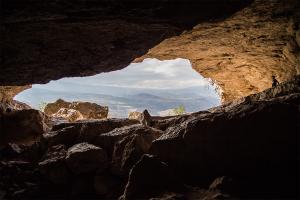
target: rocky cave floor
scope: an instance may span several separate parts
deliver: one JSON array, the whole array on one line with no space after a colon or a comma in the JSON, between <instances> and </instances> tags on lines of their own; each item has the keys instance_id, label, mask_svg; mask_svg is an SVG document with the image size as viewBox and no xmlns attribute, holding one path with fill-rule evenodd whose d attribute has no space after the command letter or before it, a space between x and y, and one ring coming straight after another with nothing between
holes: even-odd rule
<instances>
[{"instance_id":1,"label":"rocky cave floor","mask_svg":"<svg viewBox=\"0 0 300 200\"><path fill-rule=\"evenodd\" d=\"M146 4L128 4L129 0L100 1L94 0L77 1L69 0L44 1L32 0L28 4L20 0L3 0L1 6L1 47L0 66L0 199L199 199L299 199L299 183L300 77L300 51L299 0L242 1L238 0L201 1L195 5L193 0L187 0L180 4L172 4L171 0L150 1ZM123 68L134 60L138 61L147 57L162 59L184 58L190 60L194 69L203 75L216 81L223 93L224 105L204 111L173 117L151 117L146 125L136 120L122 119L89 120L51 125L45 115L39 111L31 109L23 109L26 105L18 104L17 110L6 110L13 102L13 96L34 84L43 83L64 77L93 75ZM270 89L271 75L275 75L281 84Z\"/></svg>"},{"instance_id":2,"label":"rocky cave floor","mask_svg":"<svg viewBox=\"0 0 300 200\"><path fill-rule=\"evenodd\" d=\"M293 80L264 91L206 111L174 117L153 117L147 127L138 121L126 119L110 119L69 123L62 123L54 126L48 131L44 132L44 122L40 112L32 109L1 113L1 135L2 147L0 153L0 196L5 199L66 199L70 198L77 199L230 199L254 199L275 198L296 199L298 192L298 168L299 156L298 152L300 116L300 75ZM34 143L25 145L15 144L8 141L31 141L37 138ZM9 144L2 144L5 140ZM19 134L12 137L13 133Z\"/></svg>"}]
</instances>

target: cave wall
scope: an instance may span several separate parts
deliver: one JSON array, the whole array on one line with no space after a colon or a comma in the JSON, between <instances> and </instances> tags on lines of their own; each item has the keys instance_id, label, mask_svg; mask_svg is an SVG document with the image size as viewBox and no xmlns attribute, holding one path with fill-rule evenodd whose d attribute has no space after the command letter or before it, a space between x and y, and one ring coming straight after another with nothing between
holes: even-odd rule
<instances>
[{"instance_id":1,"label":"cave wall","mask_svg":"<svg viewBox=\"0 0 300 200\"><path fill-rule=\"evenodd\" d=\"M64 77L93 75L98 73L121 69L125 67L134 60L138 62L147 57L153 57L161 59L185 58L190 60L195 70L207 77L212 78L220 87L223 103L261 91L271 86L271 75L275 75L280 82L287 80L299 73L299 3L295 0L262 1L218 0L186 1L174 0L141 2L132 0L97 1L93 0L79 1L69 0L45 1L22 1L16 0L10 1L4 0L1 7L3 20L1 24L1 54L0 61L1 65L0 86L15 86L46 82Z\"/></svg>"},{"instance_id":2,"label":"cave wall","mask_svg":"<svg viewBox=\"0 0 300 200\"><path fill-rule=\"evenodd\" d=\"M228 2L223 0L217 1L170 1L148 1L148 3L137 1L123 1L69 0L43 1L29 0L25 1L15 0L11 1L3 0L1 7L1 15L2 19L1 26L1 64L0 85L5 86L10 85L23 85L35 83L45 83L51 80L69 76L83 76L120 69L127 66L132 60L143 55L150 49L165 39L179 34L183 31L190 28L203 20L227 17L245 5L250 1L232 1Z\"/></svg>"},{"instance_id":3,"label":"cave wall","mask_svg":"<svg viewBox=\"0 0 300 200\"><path fill-rule=\"evenodd\" d=\"M271 76L275 75L280 82L288 80L300 72L300 64L299 41L297 45L297 35L299 35L299 15L300 11L298 2L292 0L288 1L255 1L249 6L236 13L232 16L222 21L216 22L208 22L199 24L189 31L187 31L178 36L165 40L154 48L150 49L146 55L136 60L137 62L147 57L153 57L161 59L185 58L190 60L194 69L206 77L212 78L220 86L223 102L227 102L251 94L259 92L270 87L272 83Z\"/></svg>"}]
</instances>

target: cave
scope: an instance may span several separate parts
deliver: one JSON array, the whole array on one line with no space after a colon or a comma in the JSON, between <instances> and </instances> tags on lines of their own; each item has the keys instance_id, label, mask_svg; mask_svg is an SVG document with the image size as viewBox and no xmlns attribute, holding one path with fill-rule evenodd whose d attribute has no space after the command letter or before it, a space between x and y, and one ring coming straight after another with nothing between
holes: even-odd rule
<instances>
[{"instance_id":1,"label":"cave","mask_svg":"<svg viewBox=\"0 0 300 200\"><path fill-rule=\"evenodd\" d=\"M142 2L135 0L2 0L1 4L0 99L0 199L165 199L299 199L299 190L300 59L300 3L296 0L147 0Z\"/></svg>"}]
</instances>

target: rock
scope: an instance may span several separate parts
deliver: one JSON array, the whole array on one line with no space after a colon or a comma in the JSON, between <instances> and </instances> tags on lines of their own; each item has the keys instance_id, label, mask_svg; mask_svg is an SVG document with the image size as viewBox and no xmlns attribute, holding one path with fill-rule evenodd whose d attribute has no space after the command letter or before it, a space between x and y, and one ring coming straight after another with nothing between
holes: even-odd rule
<instances>
[{"instance_id":1,"label":"rock","mask_svg":"<svg viewBox=\"0 0 300 200\"><path fill-rule=\"evenodd\" d=\"M12 111L12 112L4 114L0 118L0 146L9 143L30 143L38 139L48 128L44 122L44 115L39 111L30 109L28 110Z\"/></svg>"},{"instance_id":2,"label":"rock","mask_svg":"<svg viewBox=\"0 0 300 200\"><path fill-rule=\"evenodd\" d=\"M214 180L209 187L209 191L219 191L223 193L230 193L234 190L233 186L234 187L232 178L227 177L225 176L221 176L223 177L219 177Z\"/></svg>"},{"instance_id":3,"label":"rock","mask_svg":"<svg viewBox=\"0 0 300 200\"><path fill-rule=\"evenodd\" d=\"M53 114L52 117L59 118L63 118L69 121L70 122L72 122L84 119L83 115L78 111L73 109L61 108L60 108L57 113Z\"/></svg>"},{"instance_id":4,"label":"rock","mask_svg":"<svg viewBox=\"0 0 300 200\"><path fill-rule=\"evenodd\" d=\"M114 192L119 190L119 189L121 182L118 178L108 174L102 174L100 175L96 175L94 178L94 187L96 194L101 195L106 195L109 193L114 193Z\"/></svg>"},{"instance_id":5,"label":"rock","mask_svg":"<svg viewBox=\"0 0 300 200\"><path fill-rule=\"evenodd\" d=\"M142 113L140 123L146 126L151 126L152 121L151 116L147 110L144 110Z\"/></svg>"},{"instance_id":6,"label":"rock","mask_svg":"<svg viewBox=\"0 0 300 200\"><path fill-rule=\"evenodd\" d=\"M170 176L170 172L167 164L162 162L156 157L149 155L145 154L133 167L130 172L129 178L125 190L121 199L125 200L130 199L145 199L145 197L158 193L162 191L166 191L171 187L174 182L172 184L172 179Z\"/></svg>"},{"instance_id":7,"label":"rock","mask_svg":"<svg viewBox=\"0 0 300 200\"><path fill-rule=\"evenodd\" d=\"M95 103L85 102L72 102L69 107L72 109L78 110L82 114L85 119L103 119L107 118L108 114L108 107L106 106L101 106Z\"/></svg>"},{"instance_id":8,"label":"rock","mask_svg":"<svg viewBox=\"0 0 300 200\"><path fill-rule=\"evenodd\" d=\"M287 81L293 78L300 63L299 57L287 50L287 48L283 51L284 45L288 43L295 30L294 25L288 26L291 17L284 13L296 14L300 13L297 1L293 0L288 3L284 0L270 2L254 0L251 4L244 9L240 10L230 17L217 22L200 23L187 32L163 41L158 45L149 50L147 54L137 59L136 63L146 58L157 58L161 60L165 60L177 58L185 58L190 60L194 69L205 77L210 78L216 82L222 91L222 102L227 103L232 101L264 90L270 87L269 77L275 74L283 81ZM280 17L275 17L274 13L284 8L286 11L280 11ZM291 62L284 61L282 57L286 56ZM285 30L290 26L290 31Z\"/></svg>"},{"instance_id":9,"label":"rock","mask_svg":"<svg viewBox=\"0 0 300 200\"><path fill-rule=\"evenodd\" d=\"M297 141L299 129L299 109L300 95L289 95L287 99L282 97L286 95L284 91L279 89L280 92L274 92L279 88L290 88L293 82L288 82L286 87L284 83L277 88L272 88L273 92L267 90L265 94L260 94L261 100L252 100L233 105L221 106L217 110L206 113L193 114L179 124L168 128L165 134L154 141L151 147L150 154L156 155L161 160L165 162L173 169L177 172L177 176L187 181L199 181L200 178L203 183L221 174L230 174L234 180L239 177L250 184L243 188L244 193L256 191L258 196L267 192L287 195L292 193L295 195L296 188L292 185L296 184L297 180L294 176L297 170L295 166L298 161L297 150ZM263 96L267 97L267 94L275 94L279 96L269 99L262 99ZM299 79L298 78L293 81L295 86Z\"/></svg>"},{"instance_id":10,"label":"rock","mask_svg":"<svg viewBox=\"0 0 300 200\"><path fill-rule=\"evenodd\" d=\"M78 140L80 142L84 142L95 143L95 139L100 135L106 133L107 133L117 128L133 125L138 123L138 121L125 119L107 119L96 122L91 122L83 123L80 130L80 134Z\"/></svg>"},{"instance_id":11,"label":"rock","mask_svg":"<svg viewBox=\"0 0 300 200\"><path fill-rule=\"evenodd\" d=\"M143 154L147 154L148 153L153 141L159 137L163 133L159 131L154 129L150 129L146 127L145 126L145 130L139 134L132 133L134 134L129 135L116 143L114 147L114 151L112 157L112 173L121 176L126 176L128 175L130 170L135 163L140 159Z\"/></svg>"},{"instance_id":12,"label":"rock","mask_svg":"<svg viewBox=\"0 0 300 200\"><path fill-rule=\"evenodd\" d=\"M67 154L66 149L64 145L56 145L58 146L54 146L50 147L48 151L41 162L39 162L39 169L42 175L49 180L55 184L66 184L68 180L69 176L69 173L65 162L66 152Z\"/></svg>"},{"instance_id":13,"label":"rock","mask_svg":"<svg viewBox=\"0 0 300 200\"><path fill-rule=\"evenodd\" d=\"M300 29L298 30L297 31L295 37L298 47L300 47Z\"/></svg>"},{"instance_id":14,"label":"rock","mask_svg":"<svg viewBox=\"0 0 300 200\"><path fill-rule=\"evenodd\" d=\"M67 102L61 99L58 99L57 101L53 103L49 103L45 106L44 111L45 114L50 116L56 113L62 108L68 108L71 103L69 102Z\"/></svg>"},{"instance_id":15,"label":"rock","mask_svg":"<svg viewBox=\"0 0 300 200\"><path fill-rule=\"evenodd\" d=\"M140 121L142 117L142 113L137 111L132 111L134 112L129 112L128 117L128 119L136 120Z\"/></svg>"},{"instance_id":16,"label":"rock","mask_svg":"<svg viewBox=\"0 0 300 200\"><path fill-rule=\"evenodd\" d=\"M133 111L135 112L130 112L128 118L131 119L137 120L142 124L146 126L151 126L152 121L151 116L147 110L145 110L141 113L142 112Z\"/></svg>"},{"instance_id":17,"label":"rock","mask_svg":"<svg viewBox=\"0 0 300 200\"><path fill-rule=\"evenodd\" d=\"M31 88L31 86L30 85L27 85L23 86L0 86L0 102L3 103L9 103L14 101L13 98L19 93L27 89Z\"/></svg>"},{"instance_id":18,"label":"rock","mask_svg":"<svg viewBox=\"0 0 300 200\"><path fill-rule=\"evenodd\" d=\"M134 135L150 135L154 138L158 138L163 132L157 129L156 129L139 124L136 125L126 126L125 127L117 128L107 133L102 134L98 136L95 140L95 144L100 146L104 148L108 153L108 155L112 155L114 151L114 147L117 142L121 141L128 136Z\"/></svg>"},{"instance_id":19,"label":"rock","mask_svg":"<svg viewBox=\"0 0 300 200\"><path fill-rule=\"evenodd\" d=\"M105 170L108 166L107 154L106 153L102 148L86 143L79 143L69 148L67 152L66 161L69 168L76 174L78 174L90 172L98 170Z\"/></svg>"},{"instance_id":20,"label":"rock","mask_svg":"<svg viewBox=\"0 0 300 200\"><path fill-rule=\"evenodd\" d=\"M75 198L85 199L88 195L93 194L94 194L93 181L93 177L89 175L90 176L88 176L84 174L79 174L81 175L76 175L72 178L72 182L70 183L71 187L71 195Z\"/></svg>"},{"instance_id":21,"label":"rock","mask_svg":"<svg viewBox=\"0 0 300 200\"><path fill-rule=\"evenodd\" d=\"M68 119L72 122L75 121L82 119L103 119L107 118L108 112L108 107L104 107L96 104L95 103L85 102L67 102L59 98L56 102L47 104L44 110L45 114L52 116L60 117L61 116ZM67 118L68 115L72 116L72 117ZM77 112L73 111L76 110ZM66 117L63 116L67 115Z\"/></svg>"},{"instance_id":22,"label":"rock","mask_svg":"<svg viewBox=\"0 0 300 200\"><path fill-rule=\"evenodd\" d=\"M93 134L93 136L97 135L111 131L116 128L121 128L119 127L127 126L135 124L138 124L138 121L134 120L127 119L109 118L111 119L93 120L85 120L77 122L71 123L62 123L55 125L52 127L52 131L54 131L67 127L71 126L75 126L76 128L80 129L84 126L87 126L83 129L88 129L87 133Z\"/></svg>"},{"instance_id":23,"label":"rock","mask_svg":"<svg viewBox=\"0 0 300 200\"><path fill-rule=\"evenodd\" d=\"M47 143L48 146L58 145L59 144L63 144L67 146L71 146L72 145L76 142L79 135L80 129L75 126L70 126L58 130L56 131L51 131L44 134L43 133L43 137Z\"/></svg>"}]
</instances>

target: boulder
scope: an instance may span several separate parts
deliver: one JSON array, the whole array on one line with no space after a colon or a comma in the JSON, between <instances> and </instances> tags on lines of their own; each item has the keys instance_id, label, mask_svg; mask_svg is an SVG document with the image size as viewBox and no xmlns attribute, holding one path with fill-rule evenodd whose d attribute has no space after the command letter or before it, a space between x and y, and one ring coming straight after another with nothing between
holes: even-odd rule
<instances>
[{"instance_id":1,"label":"boulder","mask_svg":"<svg viewBox=\"0 0 300 200\"><path fill-rule=\"evenodd\" d=\"M53 103L49 103L45 106L44 111L45 114L50 116L58 112L60 110L58 109L64 108L68 108L71 103L69 102L67 102L61 99L58 99L57 101Z\"/></svg>"},{"instance_id":2,"label":"boulder","mask_svg":"<svg viewBox=\"0 0 300 200\"><path fill-rule=\"evenodd\" d=\"M80 130L79 139L78 137L78 142L82 142L95 143L95 139L100 135L106 133L107 133L117 128L133 125L138 123L139 122L135 120L121 119L106 119L104 120L103 120L95 122L90 122L82 123Z\"/></svg>"},{"instance_id":3,"label":"boulder","mask_svg":"<svg viewBox=\"0 0 300 200\"><path fill-rule=\"evenodd\" d=\"M95 104L97 103L83 102L76 102L78 101L72 102L68 102L61 99L58 99L56 102L47 104L44 110L45 114L49 115L50 116L55 115L62 108L70 109L78 111L82 116L82 119L103 119L107 118L108 112L108 107L104 106L105 107Z\"/></svg>"},{"instance_id":4,"label":"boulder","mask_svg":"<svg viewBox=\"0 0 300 200\"><path fill-rule=\"evenodd\" d=\"M5 113L0 116L0 146L9 143L31 143L39 138L48 128L44 122L44 115L39 111L30 109L28 110L13 111L9 113Z\"/></svg>"},{"instance_id":5,"label":"boulder","mask_svg":"<svg viewBox=\"0 0 300 200\"><path fill-rule=\"evenodd\" d=\"M58 130L56 131L51 131L44 134L43 133L43 137L47 143L48 146L58 145L59 144L63 144L67 146L71 146L75 144L79 135L80 129L79 129L75 126L70 126Z\"/></svg>"},{"instance_id":6,"label":"boulder","mask_svg":"<svg viewBox=\"0 0 300 200\"><path fill-rule=\"evenodd\" d=\"M69 108L77 110L82 114L85 119L103 119L107 118L108 114L108 107L106 106L101 106L95 103L85 102L72 102L69 107Z\"/></svg>"},{"instance_id":7,"label":"boulder","mask_svg":"<svg viewBox=\"0 0 300 200\"><path fill-rule=\"evenodd\" d=\"M68 120L70 122L72 122L84 119L83 115L77 110L73 109L64 108L60 108L57 112L58 113L53 114L52 117L58 118L62 118Z\"/></svg>"},{"instance_id":8,"label":"boulder","mask_svg":"<svg viewBox=\"0 0 300 200\"><path fill-rule=\"evenodd\" d=\"M121 141L128 136L139 135L151 135L151 138L158 138L161 134L162 136L163 132L157 129L156 129L139 124L128 126L117 128L107 133L102 134L100 135L95 138L94 143L104 148L107 152L109 156L112 156L114 149L115 144Z\"/></svg>"},{"instance_id":9,"label":"boulder","mask_svg":"<svg viewBox=\"0 0 300 200\"><path fill-rule=\"evenodd\" d=\"M295 187L297 180L294 175L297 171L298 156L297 153L297 145L299 129L299 109L300 95L296 96L288 96L294 100L288 98L276 97L271 100L250 101L230 106L227 108L220 108L209 113L193 114L180 124L169 127L165 134L153 142L150 153L157 156L177 172L177 175L187 182L200 181L201 179L202 184L221 174L228 174L235 179L236 177L246 180L250 183L246 188L250 188L257 192L257 196L268 193L278 193L289 195L296 191Z\"/></svg>"},{"instance_id":10,"label":"boulder","mask_svg":"<svg viewBox=\"0 0 300 200\"><path fill-rule=\"evenodd\" d=\"M65 162L66 152L66 147L63 145L56 145L58 146L53 146L49 148L47 152L42 161L38 163L40 172L44 177L50 181L55 184L66 184L68 180L69 176L69 173Z\"/></svg>"},{"instance_id":11,"label":"boulder","mask_svg":"<svg viewBox=\"0 0 300 200\"><path fill-rule=\"evenodd\" d=\"M148 111L149 110L144 110L142 113L140 122L142 122L140 123L146 126L151 126L152 122L151 116Z\"/></svg>"},{"instance_id":12,"label":"boulder","mask_svg":"<svg viewBox=\"0 0 300 200\"><path fill-rule=\"evenodd\" d=\"M94 120L84 120L76 122L70 123L63 123L57 124L52 127L52 131L55 131L66 127L73 126L74 126L79 129L83 127L84 126L89 129L88 133L92 133L96 132L96 133L92 135L97 135L99 134L108 132L113 130L113 129L125 126L133 125L134 124L138 124L138 121L134 120L127 119L109 118L110 119Z\"/></svg>"},{"instance_id":13,"label":"boulder","mask_svg":"<svg viewBox=\"0 0 300 200\"><path fill-rule=\"evenodd\" d=\"M145 154L133 167L130 172L128 181L123 194L120 199L124 200L131 199L149 199L145 197L148 197L154 195L162 191L166 191L171 188L174 183L173 181L167 164L160 161L156 156L150 155Z\"/></svg>"},{"instance_id":14,"label":"boulder","mask_svg":"<svg viewBox=\"0 0 300 200\"><path fill-rule=\"evenodd\" d=\"M151 126L152 120L151 116L148 111L149 110L145 110L141 113L142 112L133 111L135 112L130 112L128 116L129 119L137 120L142 124L146 126Z\"/></svg>"},{"instance_id":15,"label":"boulder","mask_svg":"<svg viewBox=\"0 0 300 200\"><path fill-rule=\"evenodd\" d=\"M129 112L128 117L128 119L131 119L140 121L142 117L142 113L137 111L132 111L134 112Z\"/></svg>"},{"instance_id":16,"label":"boulder","mask_svg":"<svg viewBox=\"0 0 300 200\"><path fill-rule=\"evenodd\" d=\"M101 195L107 195L113 193L115 193L115 191L118 191L121 184L121 180L118 178L109 174L105 173L105 174L96 175L94 178L94 187L96 194ZM111 194L114 195L116 194Z\"/></svg>"},{"instance_id":17,"label":"boulder","mask_svg":"<svg viewBox=\"0 0 300 200\"><path fill-rule=\"evenodd\" d=\"M214 180L209 187L209 191L219 191L223 193L229 193L233 191L233 179L229 177L223 176L221 177L219 177Z\"/></svg>"},{"instance_id":18,"label":"boulder","mask_svg":"<svg viewBox=\"0 0 300 200\"><path fill-rule=\"evenodd\" d=\"M140 159L143 154L147 154L148 153L153 141L159 137L162 133L161 131L145 127L145 129L143 133L129 135L116 143L114 147L114 151L112 157L112 169L111 171L115 174L121 176L126 176L128 175L130 170L135 163Z\"/></svg>"},{"instance_id":19,"label":"boulder","mask_svg":"<svg viewBox=\"0 0 300 200\"><path fill-rule=\"evenodd\" d=\"M108 166L108 161L106 152L101 148L87 143L79 143L69 148L67 152L66 159L67 164L71 171L76 174L80 174L94 171L98 170L105 170Z\"/></svg>"}]
</instances>

